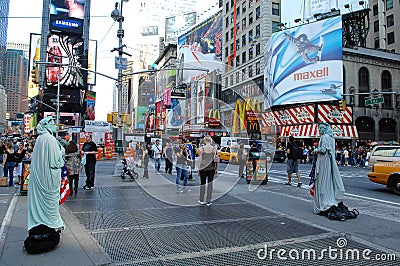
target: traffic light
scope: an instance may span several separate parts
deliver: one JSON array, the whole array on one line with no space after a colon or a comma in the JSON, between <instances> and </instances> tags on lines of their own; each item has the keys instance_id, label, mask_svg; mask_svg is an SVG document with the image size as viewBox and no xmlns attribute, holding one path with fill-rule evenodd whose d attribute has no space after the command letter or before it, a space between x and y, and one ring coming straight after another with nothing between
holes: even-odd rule
<instances>
[{"instance_id":1,"label":"traffic light","mask_svg":"<svg viewBox=\"0 0 400 266\"><path fill-rule=\"evenodd\" d=\"M339 103L339 110L341 111L345 111L346 107L346 100L340 100Z\"/></svg>"},{"instance_id":2,"label":"traffic light","mask_svg":"<svg viewBox=\"0 0 400 266\"><path fill-rule=\"evenodd\" d=\"M39 69L36 67L34 67L31 71L31 79L34 84L39 84Z\"/></svg>"}]
</instances>

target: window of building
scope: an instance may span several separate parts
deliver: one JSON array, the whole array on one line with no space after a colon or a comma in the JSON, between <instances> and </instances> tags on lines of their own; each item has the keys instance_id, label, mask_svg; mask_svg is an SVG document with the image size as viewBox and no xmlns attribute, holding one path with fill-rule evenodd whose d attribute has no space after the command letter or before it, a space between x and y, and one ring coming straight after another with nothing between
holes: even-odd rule
<instances>
[{"instance_id":1,"label":"window of building","mask_svg":"<svg viewBox=\"0 0 400 266\"><path fill-rule=\"evenodd\" d=\"M240 18L240 9L241 11L240 5L238 8L237 6L236 13L237 19Z\"/></svg>"},{"instance_id":2,"label":"window of building","mask_svg":"<svg viewBox=\"0 0 400 266\"><path fill-rule=\"evenodd\" d=\"M389 10L393 8L393 0L386 0L386 10Z\"/></svg>"},{"instance_id":3,"label":"window of building","mask_svg":"<svg viewBox=\"0 0 400 266\"><path fill-rule=\"evenodd\" d=\"M261 66L260 62L257 62L256 65L256 75L260 74L260 70Z\"/></svg>"},{"instance_id":4,"label":"window of building","mask_svg":"<svg viewBox=\"0 0 400 266\"><path fill-rule=\"evenodd\" d=\"M376 5L373 5L373 14L374 16L378 15L378 4L374 4Z\"/></svg>"},{"instance_id":5,"label":"window of building","mask_svg":"<svg viewBox=\"0 0 400 266\"><path fill-rule=\"evenodd\" d=\"M247 5L246 1L243 1L242 4L242 13L245 13L246 11Z\"/></svg>"},{"instance_id":6,"label":"window of building","mask_svg":"<svg viewBox=\"0 0 400 266\"><path fill-rule=\"evenodd\" d=\"M245 63L246 61L246 57L247 59L246 54L246 52L243 52L242 55L242 63Z\"/></svg>"},{"instance_id":7,"label":"window of building","mask_svg":"<svg viewBox=\"0 0 400 266\"><path fill-rule=\"evenodd\" d=\"M250 45L253 40L253 30L250 30L248 34L249 34L249 44L250 42Z\"/></svg>"},{"instance_id":8,"label":"window of building","mask_svg":"<svg viewBox=\"0 0 400 266\"><path fill-rule=\"evenodd\" d=\"M225 34L225 42L227 43L229 40L229 34L227 31Z\"/></svg>"},{"instance_id":9,"label":"window of building","mask_svg":"<svg viewBox=\"0 0 400 266\"><path fill-rule=\"evenodd\" d=\"M238 33L240 29L240 22L237 22L236 27Z\"/></svg>"},{"instance_id":10,"label":"window of building","mask_svg":"<svg viewBox=\"0 0 400 266\"><path fill-rule=\"evenodd\" d=\"M229 54L229 52L228 47L225 47L225 56L228 56Z\"/></svg>"},{"instance_id":11,"label":"window of building","mask_svg":"<svg viewBox=\"0 0 400 266\"><path fill-rule=\"evenodd\" d=\"M261 33L260 29L260 25L257 25L256 28L256 33L255 37L258 38L259 38Z\"/></svg>"},{"instance_id":12,"label":"window of building","mask_svg":"<svg viewBox=\"0 0 400 266\"><path fill-rule=\"evenodd\" d=\"M281 23L274 21L272 21L272 32L274 33L279 31L280 29L279 28L279 24Z\"/></svg>"},{"instance_id":13,"label":"window of building","mask_svg":"<svg viewBox=\"0 0 400 266\"><path fill-rule=\"evenodd\" d=\"M226 17L226 23L225 21L226 25L226 28L230 27L229 26L229 17Z\"/></svg>"},{"instance_id":14,"label":"window of building","mask_svg":"<svg viewBox=\"0 0 400 266\"><path fill-rule=\"evenodd\" d=\"M245 16L242 20L242 29L245 30L247 25L246 24L246 18Z\"/></svg>"},{"instance_id":15,"label":"window of building","mask_svg":"<svg viewBox=\"0 0 400 266\"><path fill-rule=\"evenodd\" d=\"M274 15L279 16L280 14L280 8L279 3L272 3L272 15Z\"/></svg>"},{"instance_id":16,"label":"window of building","mask_svg":"<svg viewBox=\"0 0 400 266\"><path fill-rule=\"evenodd\" d=\"M233 53L234 49L234 45L235 44L231 43L230 48L231 53Z\"/></svg>"},{"instance_id":17,"label":"window of building","mask_svg":"<svg viewBox=\"0 0 400 266\"><path fill-rule=\"evenodd\" d=\"M256 56L260 55L261 51L261 47L260 43L257 43L256 46Z\"/></svg>"},{"instance_id":18,"label":"window of building","mask_svg":"<svg viewBox=\"0 0 400 266\"><path fill-rule=\"evenodd\" d=\"M239 79L240 75L239 76L239 71L235 73L236 79L236 83L239 83Z\"/></svg>"},{"instance_id":19,"label":"window of building","mask_svg":"<svg viewBox=\"0 0 400 266\"><path fill-rule=\"evenodd\" d=\"M252 46L249 50L249 60L253 59L253 48Z\"/></svg>"},{"instance_id":20,"label":"window of building","mask_svg":"<svg viewBox=\"0 0 400 266\"><path fill-rule=\"evenodd\" d=\"M390 27L394 25L394 15L392 14L388 16L387 17L387 27Z\"/></svg>"},{"instance_id":21,"label":"window of building","mask_svg":"<svg viewBox=\"0 0 400 266\"><path fill-rule=\"evenodd\" d=\"M387 34L387 42L388 44L392 44L396 41L395 40L394 32L391 32Z\"/></svg>"},{"instance_id":22,"label":"window of building","mask_svg":"<svg viewBox=\"0 0 400 266\"><path fill-rule=\"evenodd\" d=\"M227 87L229 85L228 82L228 77L225 77L225 86Z\"/></svg>"},{"instance_id":23,"label":"window of building","mask_svg":"<svg viewBox=\"0 0 400 266\"><path fill-rule=\"evenodd\" d=\"M236 41L236 49L239 50L240 48L240 42L238 38Z\"/></svg>"},{"instance_id":24,"label":"window of building","mask_svg":"<svg viewBox=\"0 0 400 266\"><path fill-rule=\"evenodd\" d=\"M246 44L246 39L247 37L245 33L242 37L242 46L244 47Z\"/></svg>"},{"instance_id":25,"label":"window of building","mask_svg":"<svg viewBox=\"0 0 400 266\"><path fill-rule=\"evenodd\" d=\"M236 58L236 66L239 66L240 64L240 55L237 55Z\"/></svg>"},{"instance_id":26,"label":"window of building","mask_svg":"<svg viewBox=\"0 0 400 266\"><path fill-rule=\"evenodd\" d=\"M234 30L232 27L230 30L230 38L233 38L234 36Z\"/></svg>"},{"instance_id":27,"label":"window of building","mask_svg":"<svg viewBox=\"0 0 400 266\"><path fill-rule=\"evenodd\" d=\"M243 82L246 78L246 73L245 69L242 69L241 73L242 71L242 80Z\"/></svg>"},{"instance_id":28,"label":"window of building","mask_svg":"<svg viewBox=\"0 0 400 266\"><path fill-rule=\"evenodd\" d=\"M231 3L231 8L235 7L234 6L234 2L236 1L232 0L230 1Z\"/></svg>"},{"instance_id":29,"label":"window of building","mask_svg":"<svg viewBox=\"0 0 400 266\"><path fill-rule=\"evenodd\" d=\"M380 46L380 42L379 38L376 38L374 41L374 49L378 49Z\"/></svg>"},{"instance_id":30,"label":"window of building","mask_svg":"<svg viewBox=\"0 0 400 266\"><path fill-rule=\"evenodd\" d=\"M230 75L230 86L234 85L233 84L233 75Z\"/></svg>"},{"instance_id":31,"label":"window of building","mask_svg":"<svg viewBox=\"0 0 400 266\"><path fill-rule=\"evenodd\" d=\"M249 78L253 77L253 71L252 66L251 64L248 68Z\"/></svg>"},{"instance_id":32,"label":"window of building","mask_svg":"<svg viewBox=\"0 0 400 266\"><path fill-rule=\"evenodd\" d=\"M259 5L256 9L256 20L260 18L261 16L260 7Z\"/></svg>"},{"instance_id":33,"label":"window of building","mask_svg":"<svg viewBox=\"0 0 400 266\"><path fill-rule=\"evenodd\" d=\"M381 78L381 84L382 92L392 92L392 77L390 72L386 70L385 69L382 73ZM383 107L386 108L392 108L392 95L388 94L384 94L383 96L384 98L384 102Z\"/></svg>"},{"instance_id":34,"label":"window of building","mask_svg":"<svg viewBox=\"0 0 400 266\"><path fill-rule=\"evenodd\" d=\"M253 0L249 0L249 7L250 9L253 5Z\"/></svg>"},{"instance_id":35,"label":"window of building","mask_svg":"<svg viewBox=\"0 0 400 266\"><path fill-rule=\"evenodd\" d=\"M249 24L250 26L253 22L253 12L249 13Z\"/></svg>"},{"instance_id":36,"label":"window of building","mask_svg":"<svg viewBox=\"0 0 400 266\"><path fill-rule=\"evenodd\" d=\"M234 21L234 12L231 12L231 19L230 23L233 23Z\"/></svg>"},{"instance_id":37,"label":"window of building","mask_svg":"<svg viewBox=\"0 0 400 266\"><path fill-rule=\"evenodd\" d=\"M369 72L367 68L365 67L361 67L359 70L358 76L359 82L359 92L362 93L366 93L370 92L369 85ZM359 95L359 106L365 106L365 99L369 96L367 95Z\"/></svg>"},{"instance_id":38,"label":"window of building","mask_svg":"<svg viewBox=\"0 0 400 266\"><path fill-rule=\"evenodd\" d=\"M375 20L377 21L374 21L374 32L378 32L379 30L379 20Z\"/></svg>"}]
</instances>

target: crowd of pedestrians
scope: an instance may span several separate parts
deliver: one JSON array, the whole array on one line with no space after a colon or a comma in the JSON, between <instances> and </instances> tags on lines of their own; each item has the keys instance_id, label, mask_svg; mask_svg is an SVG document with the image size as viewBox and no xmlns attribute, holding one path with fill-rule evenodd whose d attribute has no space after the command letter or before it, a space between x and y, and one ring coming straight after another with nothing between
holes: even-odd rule
<instances>
[{"instance_id":1,"label":"crowd of pedestrians","mask_svg":"<svg viewBox=\"0 0 400 266\"><path fill-rule=\"evenodd\" d=\"M371 148L364 146L353 147L349 146L348 147L336 147L335 155L335 159L338 166L364 167L367 167L367 163L371 152ZM301 161L301 163L312 163L314 159L314 154L313 152L316 147L307 146L309 147L304 147L304 157Z\"/></svg>"}]
</instances>

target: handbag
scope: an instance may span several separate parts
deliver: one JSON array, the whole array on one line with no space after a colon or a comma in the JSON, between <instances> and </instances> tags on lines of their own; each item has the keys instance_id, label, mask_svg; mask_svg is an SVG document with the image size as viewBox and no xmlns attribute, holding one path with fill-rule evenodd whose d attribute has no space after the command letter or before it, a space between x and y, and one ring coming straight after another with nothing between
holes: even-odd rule
<instances>
[{"instance_id":1,"label":"handbag","mask_svg":"<svg viewBox=\"0 0 400 266\"><path fill-rule=\"evenodd\" d=\"M7 187L8 185L8 178L6 177L0 177L0 187Z\"/></svg>"},{"instance_id":2,"label":"handbag","mask_svg":"<svg viewBox=\"0 0 400 266\"><path fill-rule=\"evenodd\" d=\"M86 165L86 154L84 154L81 161L82 165Z\"/></svg>"}]
</instances>

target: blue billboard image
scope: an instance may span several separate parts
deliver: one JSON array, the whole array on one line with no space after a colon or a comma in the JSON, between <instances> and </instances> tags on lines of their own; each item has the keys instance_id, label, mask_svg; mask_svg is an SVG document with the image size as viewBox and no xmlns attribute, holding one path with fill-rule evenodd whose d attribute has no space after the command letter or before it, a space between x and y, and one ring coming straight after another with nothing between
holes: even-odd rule
<instances>
[{"instance_id":1,"label":"blue billboard image","mask_svg":"<svg viewBox=\"0 0 400 266\"><path fill-rule=\"evenodd\" d=\"M334 100L341 99L343 92L342 39L342 24L341 17L339 16L289 29L275 33L271 37L265 48L264 54L265 64L264 74L265 98L269 107L277 105L284 105Z\"/></svg>"}]
</instances>

